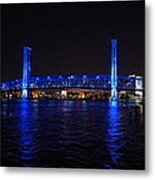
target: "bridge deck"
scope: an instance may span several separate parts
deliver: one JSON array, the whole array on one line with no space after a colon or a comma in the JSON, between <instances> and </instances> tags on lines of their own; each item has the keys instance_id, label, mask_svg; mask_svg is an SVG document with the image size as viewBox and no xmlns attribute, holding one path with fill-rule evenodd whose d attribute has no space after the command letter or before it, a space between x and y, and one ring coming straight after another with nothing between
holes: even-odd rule
<instances>
[{"instance_id":1,"label":"bridge deck","mask_svg":"<svg viewBox=\"0 0 155 180\"><path fill-rule=\"evenodd\" d=\"M111 76L109 75L85 75L80 74L76 75L62 75L42 76L33 76L28 79L28 89L44 89L50 88L48 89L57 88L80 88L87 89L85 88L92 89L111 89ZM118 90L136 90L140 91L144 90L144 82L143 78L138 77L118 76ZM16 80L5 82L1 82L0 85L0 90L2 91L17 90L21 90L22 88L22 79L16 79Z\"/></svg>"}]
</instances>

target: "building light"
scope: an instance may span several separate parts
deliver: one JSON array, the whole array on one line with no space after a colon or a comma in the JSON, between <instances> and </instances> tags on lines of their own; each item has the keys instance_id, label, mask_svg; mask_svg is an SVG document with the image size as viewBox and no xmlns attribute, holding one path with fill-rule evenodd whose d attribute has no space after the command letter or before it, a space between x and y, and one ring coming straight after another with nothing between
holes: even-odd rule
<instances>
[{"instance_id":1,"label":"building light","mask_svg":"<svg viewBox=\"0 0 155 180\"><path fill-rule=\"evenodd\" d=\"M83 100L85 98L85 94L83 93L81 97L82 97Z\"/></svg>"},{"instance_id":2,"label":"building light","mask_svg":"<svg viewBox=\"0 0 155 180\"><path fill-rule=\"evenodd\" d=\"M67 96L67 91L62 90L61 93L62 96Z\"/></svg>"},{"instance_id":3,"label":"building light","mask_svg":"<svg viewBox=\"0 0 155 180\"><path fill-rule=\"evenodd\" d=\"M12 98L12 94L9 94L9 98Z\"/></svg>"}]
</instances>

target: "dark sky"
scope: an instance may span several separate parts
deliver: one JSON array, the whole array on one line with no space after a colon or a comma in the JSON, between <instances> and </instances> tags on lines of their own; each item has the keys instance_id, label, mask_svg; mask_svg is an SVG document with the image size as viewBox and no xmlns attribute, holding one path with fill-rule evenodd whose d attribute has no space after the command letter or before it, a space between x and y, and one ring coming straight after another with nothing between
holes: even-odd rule
<instances>
[{"instance_id":1,"label":"dark sky","mask_svg":"<svg viewBox=\"0 0 155 180\"><path fill-rule=\"evenodd\" d=\"M1 80L4 81L16 79L22 77L22 56L23 46L28 46L32 47L32 75L67 74L110 74L110 58L111 38L118 38L118 44L119 75L127 75L133 73L144 74L144 1L127 1L121 2L105 2L83 3L64 3L24 4L15 4L1 5L1 69Z\"/></svg>"}]
</instances>

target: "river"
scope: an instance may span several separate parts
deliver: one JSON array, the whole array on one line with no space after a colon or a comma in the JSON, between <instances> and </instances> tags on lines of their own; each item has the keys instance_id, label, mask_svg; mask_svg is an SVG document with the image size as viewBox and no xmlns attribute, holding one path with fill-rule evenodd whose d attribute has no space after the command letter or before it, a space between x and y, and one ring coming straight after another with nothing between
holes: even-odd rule
<instances>
[{"instance_id":1,"label":"river","mask_svg":"<svg viewBox=\"0 0 155 180\"><path fill-rule=\"evenodd\" d=\"M77 101L69 100L6 100L1 102L1 147L2 145L1 156L2 166L39 167L52 167L75 168L124 169L144 169L144 162L145 146L144 141L145 137L144 124L144 110L143 103L133 102L101 101L91 101L81 100Z\"/></svg>"}]
</instances>

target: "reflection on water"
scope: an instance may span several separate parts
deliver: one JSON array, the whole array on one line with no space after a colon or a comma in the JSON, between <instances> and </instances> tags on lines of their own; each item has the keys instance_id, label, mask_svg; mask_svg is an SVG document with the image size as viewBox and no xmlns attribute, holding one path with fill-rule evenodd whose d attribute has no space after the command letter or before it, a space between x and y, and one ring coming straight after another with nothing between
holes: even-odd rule
<instances>
[{"instance_id":1,"label":"reflection on water","mask_svg":"<svg viewBox=\"0 0 155 180\"><path fill-rule=\"evenodd\" d=\"M35 119L32 115L33 111L31 111L31 104L28 103L28 100L23 100L23 102L21 104L20 117L21 115L21 121L19 121L19 126L18 126L20 133L19 147L20 149L20 155L19 157L23 163L23 166L31 166L30 161L33 157L34 148L33 144L35 144L34 139L35 141ZM38 109L35 109L35 113L36 111ZM33 107L35 105L34 103ZM36 112L35 115L37 115Z\"/></svg>"},{"instance_id":2,"label":"reflection on water","mask_svg":"<svg viewBox=\"0 0 155 180\"><path fill-rule=\"evenodd\" d=\"M1 123L2 133L2 166L50 167L62 167L85 168L99 168L122 169L144 169L144 130L143 105L135 102L120 102L114 101L110 102L98 101L72 101L66 100L62 101L46 100L14 100L10 101L6 101L1 103L2 117Z\"/></svg>"},{"instance_id":3,"label":"reflection on water","mask_svg":"<svg viewBox=\"0 0 155 180\"><path fill-rule=\"evenodd\" d=\"M122 131L121 133L120 124L120 119L119 108L118 101L111 101L113 102L109 102L109 117L107 133L108 136L107 141L107 148L111 157L112 163L116 164L118 163L120 158L121 158L121 153L118 151L122 148L123 144L123 141L122 143L121 138L123 135Z\"/></svg>"}]
</instances>

